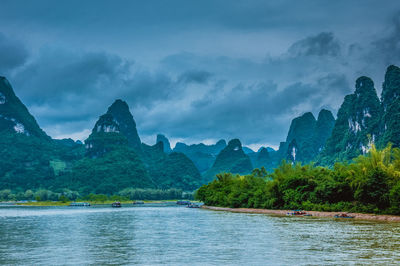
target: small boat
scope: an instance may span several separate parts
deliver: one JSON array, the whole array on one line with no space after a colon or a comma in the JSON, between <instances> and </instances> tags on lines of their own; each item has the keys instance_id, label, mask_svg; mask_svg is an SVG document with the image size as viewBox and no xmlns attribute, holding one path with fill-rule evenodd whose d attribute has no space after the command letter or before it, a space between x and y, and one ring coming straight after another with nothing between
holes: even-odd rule
<instances>
[{"instance_id":1,"label":"small boat","mask_svg":"<svg viewBox=\"0 0 400 266\"><path fill-rule=\"evenodd\" d=\"M142 201L136 201L132 203L135 205L140 204L144 204L144 202Z\"/></svg>"},{"instance_id":2,"label":"small boat","mask_svg":"<svg viewBox=\"0 0 400 266\"><path fill-rule=\"evenodd\" d=\"M192 203L189 201L184 200L180 200L175 203L178 205L189 205Z\"/></svg>"},{"instance_id":3,"label":"small boat","mask_svg":"<svg viewBox=\"0 0 400 266\"><path fill-rule=\"evenodd\" d=\"M187 208L200 208L200 205L192 203L191 202L188 206L187 204Z\"/></svg>"},{"instance_id":4,"label":"small boat","mask_svg":"<svg viewBox=\"0 0 400 266\"><path fill-rule=\"evenodd\" d=\"M121 207L121 203L119 202L114 202L113 204L112 202L112 207L117 207L115 208Z\"/></svg>"},{"instance_id":5,"label":"small boat","mask_svg":"<svg viewBox=\"0 0 400 266\"><path fill-rule=\"evenodd\" d=\"M73 202L68 206L77 207L86 207L91 206L90 203L86 202Z\"/></svg>"},{"instance_id":6,"label":"small boat","mask_svg":"<svg viewBox=\"0 0 400 266\"><path fill-rule=\"evenodd\" d=\"M353 218L356 216L350 216L345 213L341 213L343 214L337 214L333 217L336 218Z\"/></svg>"},{"instance_id":7,"label":"small boat","mask_svg":"<svg viewBox=\"0 0 400 266\"><path fill-rule=\"evenodd\" d=\"M292 216L312 216L312 215L305 212L306 211L298 210L294 210L292 211L287 213L287 215Z\"/></svg>"}]
</instances>

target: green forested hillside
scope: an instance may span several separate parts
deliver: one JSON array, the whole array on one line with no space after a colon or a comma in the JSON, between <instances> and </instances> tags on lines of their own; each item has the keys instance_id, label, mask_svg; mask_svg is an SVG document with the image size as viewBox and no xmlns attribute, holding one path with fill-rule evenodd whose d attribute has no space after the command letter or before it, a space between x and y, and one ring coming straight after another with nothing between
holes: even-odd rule
<instances>
[{"instance_id":1,"label":"green forested hillside","mask_svg":"<svg viewBox=\"0 0 400 266\"><path fill-rule=\"evenodd\" d=\"M395 66L389 66L385 75L381 99L377 96L373 81L364 75L356 80L354 93L346 96L338 112L336 122L330 110L321 110L317 119L309 112L292 120L286 141L282 142L278 151L261 149L257 152L245 153L238 139L231 140L227 146L224 140L219 141L214 145L187 145L179 142L171 152L168 139L160 134L155 145L151 146L141 143L133 117L126 102L118 99L110 106L105 114L100 116L84 145L72 140L53 140L40 128L35 119L15 94L7 79L0 77L0 190L9 189L23 193L27 190L51 189L57 192L65 189L83 193L96 193L113 194L126 188L137 189L163 189L176 188L189 191L194 190L202 184L213 180L217 174L224 172L247 174L255 167L264 167L270 172L284 159L296 164L314 161L319 165L333 167L336 162L348 162L360 155L367 154L374 143L379 148L385 147L388 143L393 143L393 147L400 147L400 69Z\"/></svg>"},{"instance_id":2,"label":"green forested hillside","mask_svg":"<svg viewBox=\"0 0 400 266\"><path fill-rule=\"evenodd\" d=\"M83 195L91 193L102 194L114 194L128 187L143 188L156 188L157 184L152 181L142 161L135 152L127 148L120 147L109 152L98 158L92 158L86 157L74 163L71 169L57 177L52 184L51 188L68 188L78 192Z\"/></svg>"},{"instance_id":3,"label":"green forested hillside","mask_svg":"<svg viewBox=\"0 0 400 266\"><path fill-rule=\"evenodd\" d=\"M190 191L199 187L201 183L200 173L193 164L183 153L172 153L168 155L159 147L151 147L140 143L140 139L137 133L135 122L127 104L121 100L116 100L108 109L106 113L99 118L84 145L70 140L53 140L42 131L31 114L23 104L15 95L11 86L5 78L0 78L0 190L9 189L17 193L29 190L49 189L56 192L66 189L75 191L81 195L86 195L90 193L114 194L126 188L160 188L164 189L177 188Z\"/></svg>"}]
</instances>

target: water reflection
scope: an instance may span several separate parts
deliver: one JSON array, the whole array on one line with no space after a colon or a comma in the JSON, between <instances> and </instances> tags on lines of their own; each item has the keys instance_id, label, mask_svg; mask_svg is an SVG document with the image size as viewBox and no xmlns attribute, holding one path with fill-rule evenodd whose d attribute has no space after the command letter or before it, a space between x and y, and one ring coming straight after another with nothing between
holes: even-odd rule
<instances>
[{"instance_id":1,"label":"water reflection","mask_svg":"<svg viewBox=\"0 0 400 266\"><path fill-rule=\"evenodd\" d=\"M218 264L240 265L325 264L400 264L400 224L379 222L297 217L277 217L258 214L246 214L212 211L179 207L154 207L135 207L115 209L107 207L97 208L39 207L0 207L0 262L4 264L44 264L48 265L71 264L146 264L191 265Z\"/></svg>"}]
</instances>

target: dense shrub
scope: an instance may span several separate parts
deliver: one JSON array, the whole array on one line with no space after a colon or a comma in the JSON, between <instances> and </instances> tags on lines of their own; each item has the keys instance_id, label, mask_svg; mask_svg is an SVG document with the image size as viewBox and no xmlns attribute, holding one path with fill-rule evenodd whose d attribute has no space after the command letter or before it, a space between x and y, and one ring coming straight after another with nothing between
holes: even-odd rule
<instances>
[{"instance_id":1,"label":"dense shrub","mask_svg":"<svg viewBox=\"0 0 400 266\"><path fill-rule=\"evenodd\" d=\"M260 169L256 170L250 175L242 176L225 173L217 175L217 179L201 187L196 193L195 197L208 205L230 207L286 209L299 209L323 211L351 211L400 214L400 150L389 145L384 149L379 151L373 146L367 155L358 157L350 164L337 163L332 169L311 164L305 165L284 162L269 175L262 174Z\"/></svg>"}]
</instances>

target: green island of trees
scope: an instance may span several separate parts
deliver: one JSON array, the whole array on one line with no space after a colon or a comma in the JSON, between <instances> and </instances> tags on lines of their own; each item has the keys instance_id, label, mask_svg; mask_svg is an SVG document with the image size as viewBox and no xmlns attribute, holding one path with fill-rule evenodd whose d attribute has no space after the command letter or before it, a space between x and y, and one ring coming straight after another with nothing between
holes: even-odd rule
<instances>
[{"instance_id":1,"label":"green island of trees","mask_svg":"<svg viewBox=\"0 0 400 266\"><path fill-rule=\"evenodd\" d=\"M253 170L252 174L243 176L226 173L218 174L216 179L208 184L201 187L194 196L198 200L203 201L206 205L237 208L291 209L299 209L321 211L342 211L387 214L400 214L400 149L390 146L378 151L373 144L368 154L358 157L349 163L337 163L331 168L316 166L312 163L304 165L298 163L294 164L283 161L270 175L264 168Z\"/></svg>"}]
</instances>

